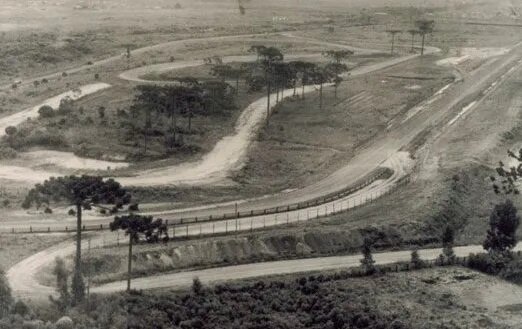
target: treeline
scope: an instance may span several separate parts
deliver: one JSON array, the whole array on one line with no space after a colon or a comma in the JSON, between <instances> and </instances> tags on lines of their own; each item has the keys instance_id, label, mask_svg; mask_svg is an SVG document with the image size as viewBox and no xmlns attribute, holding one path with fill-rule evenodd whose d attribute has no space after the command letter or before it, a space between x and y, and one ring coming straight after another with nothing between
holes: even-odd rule
<instances>
[{"instance_id":1,"label":"treeline","mask_svg":"<svg viewBox=\"0 0 522 329\"><path fill-rule=\"evenodd\" d=\"M184 137L196 133L205 133L193 126L193 117L198 116L226 115L237 108L235 92L228 84L222 81L208 81L200 82L194 78L186 77L178 79L179 84L163 86L151 85L141 85L136 87L137 93L128 113L123 114L129 118L126 122L127 138L137 142L141 141L143 155L147 153L151 138L163 137L166 152L171 152L178 148L185 146ZM181 121L186 122L180 125Z\"/></svg>"}]
</instances>

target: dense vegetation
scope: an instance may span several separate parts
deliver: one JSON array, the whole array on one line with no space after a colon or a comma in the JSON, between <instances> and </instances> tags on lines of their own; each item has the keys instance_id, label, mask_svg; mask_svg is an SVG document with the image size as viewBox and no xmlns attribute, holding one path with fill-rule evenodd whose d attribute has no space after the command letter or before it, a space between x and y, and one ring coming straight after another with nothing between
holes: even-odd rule
<instances>
[{"instance_id":1,"label":"dense vegetation","mask_svg":"<svg viewBox=\"0 0 522 329\"><path fill-rule=\"evenodd\" d=\"M74 328L134 328L200 328L329 328L333 329L350 328L419 328L414 325L420 321L427 321L425 328L436 328L434 321L430 321L426 318L420 319L400 303L388 303L383 299L379 300L379 293L394 293L402 289L400 284L389 284L391 280L398 280L392 276L380 279L375 277L365 283L361 281L350 281L344 273L303 277L293 279L260 281L256 283L219 285L214 288L204 288L196 279L191 293L181 293L169 292L154 294L134 292L109 296L92 296L90 300L67 312L74 323ZM13 307L12 314L2 320L0 328L70 328L33 320L36 316L28 310L25 315L16 314ZM442 299L438 303L448 306L452 303L451 299Z\"/></svg>"}]
</instances>

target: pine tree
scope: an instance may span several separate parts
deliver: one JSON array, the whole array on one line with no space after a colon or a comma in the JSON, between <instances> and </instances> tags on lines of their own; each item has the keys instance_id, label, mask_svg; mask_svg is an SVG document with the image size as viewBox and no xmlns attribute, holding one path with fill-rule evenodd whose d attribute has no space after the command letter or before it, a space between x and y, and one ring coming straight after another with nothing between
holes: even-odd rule
<instances>
[{"instance_id":1,"label":"pine tree","mask_svg":"<svg viewBox=\"0 0 522 329\"><path fill-rule=\"evenodd\" d=\"M371 274L375 273L376 269L375 266L375 262L372 255L372 247L373 243L367 238L365 238L362 246L362 250L363 259L361 259L361 266L367 275L371 275Z\"/></svg>"},{"instance_id":2,"label":"pine tree","mask_svg":"<svg viewBox=\"0 0 522 329\"><path fill-rule=\"evenodd\" d=\"M505 201L505 202L495 206L490 216L489 222L490 228L488 229L486 239L483 244L484 249L488 251L489 254L493 256L505 256L507 257L511 256L511 251L517 244L516 232L520 223L520 218L517 213L517 210L509 199Z\"/></svg>"},{"instance_id":3,"label":"pine tree","mask_svg":"<svg viewBox=\"0 0 522 329\"><path fill-rule=\"evenodd\" d=\"M454 241L454 230L449 226L447 226L443 233L442 238L442 244L443 246L442 253L439 257L439 261L440 265L449 264L454 264L456 260L456 256L453 249Z\"/></svg>"},{"instance_id":4,"label":"pine tree","mask_svg":"<svg viewBox=\"0 0 522 329\"><path fill-rule=\"evenodd\" d=\"M425 264L423 260L421 259L417 249L416 249L412 251L411 256L411 263L413 268L415 269L419 269L425 267Z\"/></svg>"}]
</instances>

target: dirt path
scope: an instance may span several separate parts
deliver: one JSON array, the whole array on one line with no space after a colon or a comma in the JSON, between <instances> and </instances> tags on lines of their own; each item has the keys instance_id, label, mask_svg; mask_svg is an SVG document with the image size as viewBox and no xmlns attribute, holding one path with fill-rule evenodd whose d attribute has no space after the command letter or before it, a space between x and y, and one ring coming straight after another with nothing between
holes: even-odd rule
<instances>
[{"instance_id":1,"label":"dirt path","mask_svg":"<svg viewBox=\"0 0 522 329\"><path fill-rule=\"evenodd\" d=\"M262 97L247 107L242 113L237 122L234 134L225 137L216 144L212 151L205 155L202 160L196 162L140 172L131 177L116 177L122 184L130 186L150 186L187 184L192 185L204 184L206 185L221 182L227 178L230 173L241 168L246 161L248 149L266 118L266 97ZM76 99L108 87L106 84L96 84L82 87L80 95L71 91L54 97L45 102L27 110L15 114L0 120L0 129L4 130L8 125L15 125L30 117L36 116L39 107L46 105L56 108L63 97L69 96ZM109 162L83 159L76 157L69 153L57 153L51 154L41 154L46 156L46 164L70 168L72 163L72 169L105 169L109 167L120 167L126 164L116 163L112 166ZM13 165L0 166L0 178L28 183L32 184L40 180L60 174L56 172L48 172L44 170ZM120 74L120 78L136 82L146 82L140 76L151 72L155 73L197 65L201 65L201 61L182 61L178 62L152 65L129 70ZM358 68L350 72L351 76L362 75L389 67L419 56L417 54L403 57L395 58L379 63ZM306 41L333 46L348 48L358 51L371 53L377 51L373 50L354 49L347 45L324 42L311 39L299 38ZM231 56L223 58L225 62L252 61L256 56ZM308 93L316 91L316 86L307 86L303 92ZM437 52L437 48L428 48L428 53ZM289 58L298 58L305 55L294 55ZM322 54L306 55L316 57ZM285 93L289 94L293 91L288 89Z\"/></svg>"},{"instance_id":2,"label":"dirt path","mask_svg":"<svg viewBox=\"0 0 522 329\"><path fill-rule=\"evenodd\" d=\"M0 137L5 135L5 128L12 126L16 126L28 119L37 117L39 108L45 105L51 106L54 110L58 108L62 99L69 97L74 100L82 98L89 95L111 87L111 85L104 83L94 83L96 84L91 84L80 87L74 90L68 91L48 99L44 102L32 107L2 118L0 120Z\"/></svg>"},{"instance_id":3,"label":"dirt path","mask_svg":"<svg viewBox=\"0 0 522 329\"><path fill-rule=\"evenodd\" d=\"M266 276L318 271L354 268L360 266L361 254L354 255L323 257L304 259L264 262L232 266L219 267L202 270L173 273L134 279L131 286L136 289L152 289L167 288L182 289L190 287L193 278L197 277L205 284L213 284L221 282ZM48 264L46 260L65 256L68 252L72 252L73 244L69 242L64 242L32 256L14 266L7 272L7 276L16 297L37 300L44 300L55 293L53 288L39 284L35 277L42 268ZM378 265L409 261L411 257L411 251L394 251L394 252L374 253L374 259ZM92 293L110 293L124 290L126 286L126 281L119 281L91 288ZM471 253L478 253L483 251L482 246L475 245L454 248L456 255L460 257L467 256ZM425 249L418 251L423 260L434 260L441 254L441 248ZM94 245L100 242L101 238L90 241ZM522 245L518 245L514 251L522 250ZM505 306L506 302L498 305Z\"/></svg>"}]
</instances>

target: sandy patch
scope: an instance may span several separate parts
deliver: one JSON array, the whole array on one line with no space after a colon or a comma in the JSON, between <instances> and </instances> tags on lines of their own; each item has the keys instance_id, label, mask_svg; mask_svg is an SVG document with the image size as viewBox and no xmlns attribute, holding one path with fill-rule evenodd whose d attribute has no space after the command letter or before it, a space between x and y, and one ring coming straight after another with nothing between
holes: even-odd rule
<instances>
[{"instance_id":1,"label":"sandy patch","mask_svg":"<svg viewBox=\"0 0 522 329\"><path fill-rule=\"evenodd\" d=\"M82 158L77 156L70 152L66 152L45 150L40 150L38 151L34 151L22 153L17 158L32 164L34 166L51 165L68 169L97 170L106 170L124 168L128 167L130 163L122 162L115 162L100 160Z\"/></svg>"}]
</instances>

